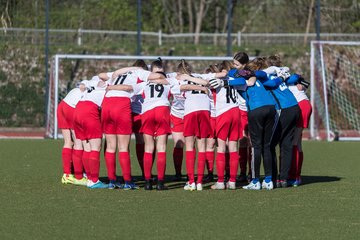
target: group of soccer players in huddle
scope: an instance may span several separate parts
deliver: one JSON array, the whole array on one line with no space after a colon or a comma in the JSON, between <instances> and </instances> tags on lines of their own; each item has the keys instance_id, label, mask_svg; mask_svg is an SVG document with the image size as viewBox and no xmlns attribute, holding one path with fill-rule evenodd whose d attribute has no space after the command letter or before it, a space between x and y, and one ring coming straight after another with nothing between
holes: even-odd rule
<instances>
[{"instance_id":1,"label":"group of soccer players in huddle","mask_svg":"<svg viewBox=\"0 0 360 240\"><path fill-rule=\"evenodd\" d=\"M261 57L249 61L248 55L242 51L234 55L233 61L224 61L218 64L211 65L202 73L194 73L190 64L183 60L179 63L175 72L167 72L161 59L152 62L149 69L144 60L138 60L130 67L122 68L112 72L101 73L90 80L82 80L76 88L72 89L60 103L57 110L58 124L64 138L64 145L62 151L63 175L61 181L65 184L85 185L89 188L121 188L126 190L139 188L133 180L129 150L131 135L135 133L136 153L145 183L144 190L153 190L152 166L156 158L156 190L166 190L165 180L166 156L168 135L172 134L174 143L173 160L176 174L173 179L180 181L182 177L182 165L185 146L185 159L187 179L184 190L203 190L203 183L214 181L214 164L216 164L217 179L210 189L236 189L236 182L247 182L242 188L253 190L280 188L300 185L303 154L301 143L303 129L307 128L312 109L308 98L305 93L308 83L299 75L291 72L289 68L282 65L279 56ZM99 181L100 154L103 136L105 136L104 155L109 183ZM122 171L123 181L119 181L116 175L116 154ZM260 166L263 158L264 178L260 184ZM280 147L280 156L278 161L276 154L276 146ZM209 175L204 177L205 167ZM237 175L240 164L240 176Z\"/></svg>"}]
</instances>

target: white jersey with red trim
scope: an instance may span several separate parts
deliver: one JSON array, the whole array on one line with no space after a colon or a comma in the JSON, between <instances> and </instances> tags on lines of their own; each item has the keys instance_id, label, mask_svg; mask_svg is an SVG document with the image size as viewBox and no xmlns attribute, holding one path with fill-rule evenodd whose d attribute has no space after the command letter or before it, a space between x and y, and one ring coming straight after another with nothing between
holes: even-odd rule
<instances>
[{"instance_id":1,"label":"white jersey with red trim","mask_svg":"<svg viewBox=\"0 0 360 240\"><path fill-rule=\"evenodd\" d=\"M214 99L214 94L212 91L209 93L210 107L210 116L212 117L216 117L216 111ZM203 79L208 81L212 79L216 78L216 73L210 73L204 74L192 73L192 76Z\"/></svg>"},{"instance_id":2,"label":"white jersey with red trim","mask_svg":"<svg viewBox=\"0 0 360 240\"><path fill-rule=\"evenodd\" d=\"M243 111L247 111L246 101L239 93L238 95L238 99L239 109Z\"/></svg>"},{"instance_id":3,"label":"white jersey with red trim","mask_svg":"<svg viewBox=\"0 0 360 240\"><path fill-rule=\"evenodd\" d=\"M77 104L85 94L85 91L82 91L78 88L74 88L67 94L63 100L66 103L73 108L75 108Z\"/></svg>"},{"instance_id":4,"label":"white jersey with red trim","mask_svg":"<svg viewBox=\"0 0 360 240\"><path fill-rule=\"evenodd\" d=\"M299 102L303 100L309 100L309 99L304 90L299 90L296 85L292 85L288 86L288 87L291 92L292 92L295 97L298 103Z\"/></svg>"},{"instance_id":5,"label":"white jersey with red trim","mask_svg":"<svg viewBox=\"0 0 360 240\"><path fill-rule=\"evenodd\" d=\"M130 71L125 74L121 75L115 79L111 81L110 85L119 85L123 84L128 85L135 85L138 83L147 81L149 76L151 72L144 70L139 69L141 70L138 70ZM131 98L134 94L134 92L130 92L119 90L111 90L107 92L105 97L126 97Z\"/></svg>"},{"instance_id":6,"label":"white jersey with red trim","mask_svg":"<svg viewBox=\"0 0 360 240\"><path fill-rule=\"evenodd\" d=\"M185 91L184 94L185 98L184 111L184 116L190 113L203 110L208 111L211 109L209 96L204 92L202 91L193 90L191 91ZM186 81L184 81L184 84L190 84L199 85L192 82Z\"/></svg>"},{"instance_id":7,"label":"white jersey with red trim","mask_svg":"<svg viewBox=\"0 0 360 240\"><path fill-rule=\"evenodd\" d=\"M175 117L183 119L185 111L185 97L183 93L179 91L179 93L173 93L173 98L171 104L171 110L170 108L171 115L175 116ZM184 81L178 80L174 78L168 78L175 80L171 83L174 85L176 85L176 84L180 87L181 85L186 84Z\"/></svg>"},{"instance_id":8,"label":"white jersey with red trim","mask_svg":"<svg viewBox=\"0 0 360 240\"><path fill-rule=\"evenodd\" d=\"M106 87L110 82L109 80L104 82L103 87L98 87L98 83L102 81L100 80L96 80L92 79L94 80L88 81L87 85L87 89L83 97L80 101L90 101L94 103L98 106L100 107L104 98L105 94Z\"/></svg>"},{"instance_id":9,"label":"white jersey with red trim","mask_svg":"<svg viewBox=\"0 0 360 240\"><path fill-rule=\"evenodd\" d=\"M217 117L224 113L233 108L238 108L239 106L239 95L237 91L231 86L227 87L225 87L217 88L215 92L215 98L214 96L215 101L216 115Z\"/></svg>"},{"instance_id":10,"label":"white jersey with red trim","mask_svg":"<svg viewBox=\"0 0 360 240\"><path fill-rule=\"evenodd\" d=\"M170 94L175 93L179 93L180 89L179 85L165 85L148 82L146 83L137 84L142 88L142 95L144 99L144 101L142 107L142 114L157 107L162 106L170 106L169 97L170 99Z\"/></svg>"}]
</instances>

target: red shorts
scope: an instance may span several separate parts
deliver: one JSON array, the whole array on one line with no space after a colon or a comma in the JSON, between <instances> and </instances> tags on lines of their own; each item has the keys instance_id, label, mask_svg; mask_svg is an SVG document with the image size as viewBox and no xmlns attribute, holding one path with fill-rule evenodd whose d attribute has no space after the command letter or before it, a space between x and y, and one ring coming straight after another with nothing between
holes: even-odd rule
<instances>
[{"instance_id":1,"label":"red shorts","mask_svg":"<svg viewBox=\"0 0 360 240\"><path fill-rule=\"evenodd\" d=\"M183 133L184 137L191 136L195 136L199 138L208 138L211 134L210 114L209 111L203 110L200 111L192 112L184 116L184 131Z\"/></svg>"},{"instance_id":2,"label":"red shorts","mask_svg":"<svg viewBox=\"0 0 360 240\"><path fill-rule=\"evenodd\" d=\"M297 123L297 127L300 128L308 128L309 124L310 117L312 112L312 108L311 104L309 100L303 100L299 102L298 101L299 108L300 106L301 113L299 119Z\"/></svg>"},{"instance_id":3,"label":"red shorts","mask_svg":"<svg viewBox=\"0 0 360 240\"><path fill-rule=\"evenodd\" d=\"M102 138L102 133L100 117L100 111L98 106L94 103L90 101L80 101L77 105L75 110L74 117L74 129L76 137L81 140L88 140L93 139Z\"/></svg>"},{"instance_id":4,"label":"red shorts","mask_svg":"<svg viewBox=\"0 0 360 240\"><path fill-rule=\"evenodd\" d=\"M181 118L179 118L173 115L170 115L171 127L171 131L174 132L183 132L184 130L184 120Z\"/></svg>"},{"instance_id":5,"label":"red shorts","mask_svg":"<svg viewBox=\"0 0 360 240\"><path fill-rule=\"evenodd\" d=\"M246 111L242 111L244 110L239 109L240 113L240 121L241 123L239 135L241 139L244 135L249 136L248 131L248 112Z\"/></svg>"},{"instance_id":6,"label":"red shorts","mask_svg":"<svg viewBox=\"0 0 360 240\"><path fill-rule=\"evenodd\" d=\"M140 131L141 133L153 136L158 136L162 135L169 134L171 133L170 122L170 110L168 106L160 106L146 112L142 114L142 125Z\"/></svg>"},{"instance_id":7,"label":"red shorts","mask_svg":"<svg viewBox=\"0 0 360 240\"><path fill-rule=\"evenodd\" d=\"M105 134L112 134L131 135L132 131L132 121L130 99L126 97L105 97L102 104L102 110L101 114L102 122L102 129Z\"/></svg>"},{"instance_id":8,"label":"red shorts","mask_svg":"<svg viewBox=\"0 0 360 240\"><path fill-rule=\"evenodd\" d=\"M136 133L140 133L140 131L142 124L141 115L142 114L132 113L132 132L138 134Z\"/></svg>"},{"instance_id":9,"label":"red shorts","mask_svg":"<svg viewBox=\"0 0 360 240\"><path fill-rule=\"evenodd\" d=\"M216 138L217 134L216 136L216 117L210 117L211 135L210 133L209 139L210 138Z\"/></svg>"},{"instance_id":10,"label":"red shorts","mask_svg":"<svg viewBox=\"0 0 360 240\"><path fill-rule=\"evenodd\" d=\"M238 141L240 138L240 134L239 134L241 126L240 115L240 111L238 107L235 107L231 109L222 114L216 118L216 134L217 138L222 140L225 141L227 140L232 141Z\"/></svg>"},{"instance_id":11,"label":"red shorts","mask_svg":"<svg viewBox=\"0 0 360 240\"><path fill-rule=\"evenodd\" d=\"M61 101L57 109L57 114L58 128L63 129L73 129L74 127L74 116L75 108L72 107L67 104L66 102L62 101Z\"/></svg>"}]
</instances>

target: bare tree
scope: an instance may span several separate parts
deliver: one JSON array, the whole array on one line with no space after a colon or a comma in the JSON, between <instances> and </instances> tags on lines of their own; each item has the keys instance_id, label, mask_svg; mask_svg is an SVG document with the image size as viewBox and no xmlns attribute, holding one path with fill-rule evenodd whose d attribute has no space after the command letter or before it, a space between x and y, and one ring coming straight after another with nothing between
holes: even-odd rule
<instances>
[{"instance_id":1,"label":"bare tree","mask_svg":"<svg viewBox=\"0 0 360 240\"><path fill-rule=\"evenodd\" d=\"M196 17L195 36L194 40L194 44L198 44L200 39L200 34L202 25L202 21L204 17L209 9L212 0L207 0L209 1L204 0L200 0L199 6L196 5L196 3L194 3L195 5L195 9L197 12Z\"/></svg>"},{"instance_id":2,"label":"bare tree","mask_svg":"<svg viewBox=\"0 0 360 240\"><path fill-rule=\"evenodd\" d=\"M192 2L191 0L187 0L187 6L189 18L189 32L192 33L194 32L193 17Z\"/></svg>"},{"instance_id":3,"label":"bare tree","mask_svg":"<svg viewBox=\"0 0 360 240\"><path fill-rule=\"evenodd\" d=\"M182 34L183 30L183 16L182 11L183 13L182 6L182 1L180 0L178 0L178 16L179 26L179 30Z\"/></svg>"}]
</instances>

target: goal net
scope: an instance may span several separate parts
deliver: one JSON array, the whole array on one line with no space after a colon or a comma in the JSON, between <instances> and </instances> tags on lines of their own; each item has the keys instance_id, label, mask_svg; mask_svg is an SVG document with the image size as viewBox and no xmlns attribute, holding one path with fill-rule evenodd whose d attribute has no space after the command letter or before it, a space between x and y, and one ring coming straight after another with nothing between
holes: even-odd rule
<instances>
[{"instance_id":1,"label":"goal net","mask_svg":"<svg viewBox=\"0 0 360 240\"><path fill-rule=\"evenodd\" d=\"M313 109L310 128L311 137L314 139L326 139L327 141L338 140L360 140L360 42L313 41L311 43L311 57L310 61L311 71L311 98Z\"/></svg>"},{"instance_id":2,"label":"goal net","mask_svg":"<svg viewBox=\"0 0 360 240\"><path fill-rule=\"evenodd\" d=\"M184 59L190 63L194 68L195 72L201 73L211 64L215 64L225 60L232 60L232 57L221 57L199 56L127 56L105 55L85 55L63 54L58 54L53 57L51 61L50 75L48 89L47 111L46 116L46 137L56 139L60 136L56 117L57 107L60 102L72 88L74 88L79 81L89 79L102 72L108 72L113 71L122 67L130 66L136 59L144 59L148 64L160 57L166 63L169 71L174 71L180 59Z\"/></svg>"}]
</instances>

